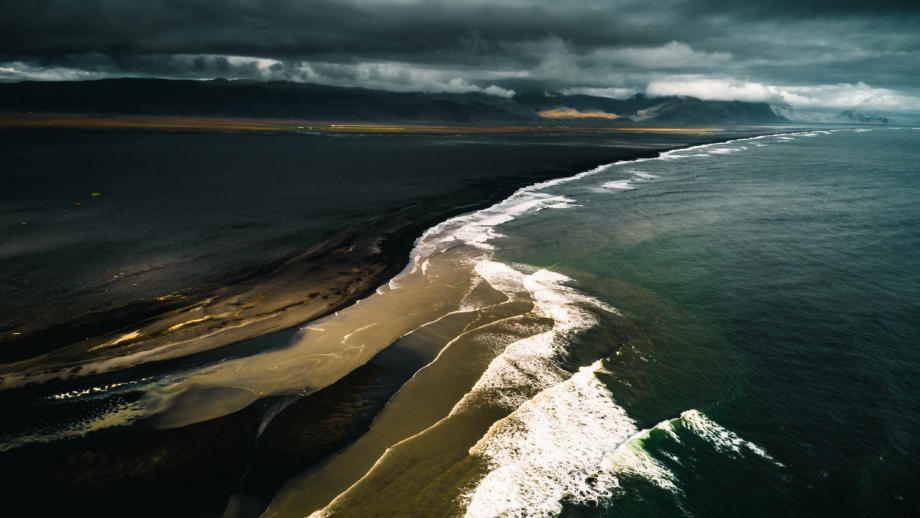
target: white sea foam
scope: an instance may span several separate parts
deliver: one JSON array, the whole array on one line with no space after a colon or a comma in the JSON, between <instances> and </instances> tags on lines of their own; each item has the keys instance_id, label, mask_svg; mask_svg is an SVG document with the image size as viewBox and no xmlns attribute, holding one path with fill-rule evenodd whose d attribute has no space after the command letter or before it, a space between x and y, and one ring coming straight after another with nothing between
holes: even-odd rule
<instances>
[{"instance_id":1,"label":"white sea foam","mask_svg":"<svg viewBox=\"0 0 920 518\"><path fill-rule=\"evenodd\" d=\"M524 284L524 279L525 275L519 271L504 263L485 260L480 260L475 263L473 270L480 279L486 282L494 288L512 299L518 299L530 295Z\"/></svg>"},{"instance_id":2,"label":"white sea foam","mask_svg":"<svg viewBox=\"0 0 920 518\"><path fill-rule=\"evenodd\" d=\"M613 474L639 476L676 495L683 495L675 475L670 469L650 455L644 447L644 443L653 431L665 432L669 439L677 443L682 443L679 431L687 431L704 440L719 452L734 457L740 456L743 450L749 451L770 461L776 466L781 468L786 466L767 453L765 449L752 442L745 440L733 432L723 427L697 410L692 409L682 413L680 417L660 422L652 428L637 432L630 439L607 454L602 465L603 469ZM658 451L659 455L678 465L682 464L679 455Z\"/></svg>"},{"instance_id":3,"label":"white sea foam","mask_svg":"<svg viewBox=\"0 0 920 518\"><path fill-rule=\"evenodd\" d=\"M594 314L583 308L593 300L567 286L565 276L542 270L528 276L516 275L505 265L493 263L486 268L492 272L504 271L501 279L513 279L516 287L519 279L533 296L536 314L554 319L554 330L515 342L495 359L468 395L454 409L461 409L469 398L487 395L493 401L516 408L508 417L495 423L469 452L484 459L491 471L464 497L467 517L520 516L555 516L561 512L563 502L590 503L608 498L620 488L622 477L642 477L678 498L683 495L674 472L644 449L644 443L652 430L639 430L623 408L617 405L611 392L595 376L602 368L599 361L570 377L553 360L568 342L564 337L589 328L597 322ZM677 424L711 443L717 451L737 454L743 448L781 465L763 449L715 423L696 410L689 410L674 420L664 421L655 427L679 443ZM524 396L535 389L543 389L529 400ZM668 459L679 464L679 458L672 456Z\"/></svg>"},{"instance_id":4,"label":"white sea foam","mask_svg":"<svg viewBox=\"0 0 920 518\"><path fill-rule=\"evenodd\" d=\"M610 490L618 485L615 477L600 466L605 453L628 440L637 430L634 422L613 400L608 390L594 375L600 367L599 362L582 370L564 382L542 392L506 418L494 424L489 431L471 450L471 454L478 455L487 461L492 470L467 497L467 517L522 516L553 516L561 512L563 500L595 501L611 495Z\"/></svg>"},{"instance_id":5,"label":"white sea foam","mask_svg":"<svg viewBox=\"0 0 920 518\"><path fill-rule=\"evenodd\" d=\"M600 472L605 474L622 477L633 476L642 478L675 495L682 495L683 491L678 488L676 475L664 465L649 454L643 445L643 441L648 438L649 430L644 430L637 433L605 455L600 465Z\"/></svg>"},{"instance_id":6,"label":"white sea foam","mask_svg":"<svg viewBox=\"0 0 920 518\"><path fill-rule=\"evenodd\" d=\"M436 254L457 246L468 245L484 250L493 250L490 241L502 237L495 229L500 225L509 222L526 213L536 212L545 208L561 209L570 206L575 200L562 196L553 196L545 193L529 191L522 189L504 201L485 209L468 214L455 217L433 227L427 231L417 241L411 256L411 273L416 272L424 261Z\"/></svg>"},{"instance_id":7,"label":"white sea foam","mask_svg":"<svg viewBox=\"0 0 920 518\"><path fill-rule=\"evenodd\" d=\"M413 273L423 268L424 262L436 254L457 246L469 245L488 252L495 248L491 242L503 236L496 231L496 227L514 220L527 213L533 213L548 209L563 209L575 206L576 200L560 195L554 195L543 192L548 188L572 182L610 170L621 163L610 163L572 176L545 181L521 188L508 198L490 207L449 219L429 229L416 241L416 245L411 253L408 273ZM756 136L701 145L662 152L658 157L636 159L623 163L631 166L650 161L661 161L726 154L746 149L740 142L763 139L769 136ZM636 188L629 184L629 179L604 183L603 188L627 190ZM626 171L639 179L653 179L655 175L630 170ZM387 283L391 289L397 289L401 284L399 275ZM778 139L793 140L789 134L772 135ZM724 147L733 145L738 147Z\"/></svg>"},{"instance_id":8,"label":"white sea foam","mask_svg":"<svg viewBox=\"0 0 920 518\"><path fill-rule=\"evenodd\" d=\"M475 271L494 288L515 299L526 296L534 302L534 315L552 319L554 324L551 330L523 338L507 346L490 364L470 392L452 410L452 414L459 412L482 398L501 404L510 410L515 408L538 392L562 382L571 375L556 362L573 335L594 326L597 321L593 313L584 307L590 306L603 311L616 312L616 310L578 292L567 285L571 280L563 275L545 270L540 270L527 275L503 263L482 260L476 264Z\"/></svg>"},{"instance_id":9,"label":"white sea foam","mask_svg":"<svg viewBox=\"0 0 920 518\"><path fill-rule=\"evenodd\" d=\"M494 424L489 431L471 450L471 454L481 456L491 468L490 473L467 496L467 516L552 515L559 513L563 499L595 501L610 494L610 488L617 486L615 476L599 468L605 453L625 441L638 430L623 408L616 405L609 391L594 375L600 368L600 361L572 375L559 366L558 360L573 336L598 324L594 311L606 311L616 313L615 309L582 294L568 285L572 281L559 273L542 270L527 275L501 263L484 261L477 264L477 270L494 287L508 293L520 293L520 287L526 289L534 303L533 314L554 320L552 330L519 340L506 347L491 363L472 389L452 410L451 416L468 409L484 399L513 411L508 417Z\"/></svg>"},{"instance_id":10,"label":"white sea foam","mask_svg":"<svg viewBox=\"0 0 920 518\"><path fill-rule=\"evenodd\" d=\"M620 180L618 181L605 182L602 187L607 189L630 190L636 189L630 185L630 180Z\"/></svg>"},{"instance_id":11,"label":"white sea foam","mask_svg":"<svg viewBox=\"0 0 920 518\"><path fill-rule=\"evenodd\" d=\"M656 161L671 160L694 157L705 158L711 158L714 154L709 152L709 148L717 148L723 146L732 145L752 141L793 141L795 136L805 132L792 132L786 133L739 138L727 141L704 144L662 152L659 157L638 159L628 162L630 164L636 164L648 161ZM843 130L825 130L826 135ZM599 168L583 174L593 174L603 169ZM742 144L740 149L745 149ZM862 131L870 131L872 130L866 129ZM725 153L713 153L716 155Z\"/></svg>"},{"instance_id":12,"label":"white sea foam","mask_svg":"<svg viewBox=\"0 0 920 518\"><path fill-rule=\"evenodd\" d=\"M634 422L621 407L617 406L611 393L594 375L602 368L598 362L521 405L519 409L493 426L470 452L486 460L491 470L470 493L464 496L467 505L466 516L472 518L502 516L555 516L561 513L563 502L586 503L602 501L623 490L623 478L640 477L670 493L679 500L684 494L675 473L646 449L645 444L655 430L665 433L670 440L681 444L680 432L688 431L712 445L715 450L733 457L747 450L773 462L778 467L785 467L763 449L719 425L696 410L684 411L680 417L662 422L650 429L638 430ZM679 453L656 452L671 463L681 465Z\"/></svg>"},{"instance_id":13,"label":"white sea foam","mask_svg":"<svg viewBox=\"0 0 920 518\"><path fill-rule=\"evenodd\" d=\"M594 175L607 170L616 164L605 164L595 168L569 177L565 177L546 181L522 188L516 193L528 193L540 191L546 188L558 185L575 181L585 177ZM641 161L646 159L636 159L633 163Z\"/></svg>"},{"instance_id":14,"label":"white sea foam","mask_svg":"<svg viewBox=\"0 0 920 518\"><path fill-rule=\"evenodd\" d=\"M735 455L740 455L743 449L754 453L772 462L779 467L785 466L767 453L765 449L749 441L743 439L733 432L724 428L696 410L689 410L681 414L681 421L687 428L710 443L720 452Z\"/></svg>"}]
</instances>

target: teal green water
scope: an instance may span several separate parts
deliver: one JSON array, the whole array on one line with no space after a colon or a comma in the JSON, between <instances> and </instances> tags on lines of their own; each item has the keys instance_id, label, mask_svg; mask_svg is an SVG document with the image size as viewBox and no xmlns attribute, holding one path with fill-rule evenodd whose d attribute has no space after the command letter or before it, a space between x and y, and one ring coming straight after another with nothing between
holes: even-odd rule
<instances>
[{"instance_id":1,"label":"teal green water","mask_svg":"<svg viewBox=\"0 0 920 518\"><path fill-rule=\"evenodd\" d=\"M586 177L545 188L544 193L567 197L572 205L549 216L522 217L502 226L503 246L497 257L504 262L550 268L573 279L578 289L617 308L647 332L649 340L621 346L621 354L604 362L607 371L596 374L641 430L648 430L632 443L648 454L649 469L618 476L620 487L597 498L566 498L564 516L749 516L810 515L871 516L909 515L920 509L915 488L920 479L920 170L920 131L903 129L804 133L745 140L675 152L662 159L618 164ZM587 332L572 348L570 361L577 366L593 362L603 334Z\"/></svg>"}]
</instances>

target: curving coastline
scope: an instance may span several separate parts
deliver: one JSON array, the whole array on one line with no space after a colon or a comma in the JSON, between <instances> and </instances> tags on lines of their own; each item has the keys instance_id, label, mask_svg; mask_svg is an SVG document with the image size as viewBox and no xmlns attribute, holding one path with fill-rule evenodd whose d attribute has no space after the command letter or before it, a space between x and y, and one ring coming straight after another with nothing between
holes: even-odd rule
<instances>
[{"instance_id":1,"label":"curving coastline","mask_svg":"<svg viewBox=\"0 0 920 518\"><path fill-rule=\"evenodd\" d=\"M536 169L523 169L513 174L496 169L497 176L466 183L460 190L416 200L367 217L301 251L293 251L267 264L249 266L195 285L173 285L171 291L137 300L95 301L102 310L77 306L44 328L28 314L35 311L26 305L5 307L7 316L0 338L0 390L55 379L78 378L180 358L275 332L328 315L370 294L403 268L416 237L428 228L452 216L494 204L524 185L579 173L605 163L651 156L665 150L730 138L737 133L663 134L638 133L628 142L620 142L611 147L602 142L580 147L575 154L561 148L560 157Z\"/></svg>"},{"instance_id":2,"label":"curving coastline","mask_svg":"<svg viewBox=\"0 0 920 518\"><path fill-rule=\"evenodd\" d=\"M536 173L531 170L519 176L504 177L475 185L459 192L451 193L451 204L442 199L425 200L392 218L382 218L351 234L351 240L344 239L310 257L313 266L327 260L330 270L320 271L319 277L334 278L345 277L351 279L356 278L354 270L351 276L338 276L341 269L335 270L334 265L341 265L341 260L353 254L357 261L366 260L369 268L378 268L363 278L364 288L351 291L343 290L341 283L328 286L329 292L340 297L338 308L350 306L390 279L407 265L409 258L408 251L413 248L417 236L434 225L456 215L476 210L493 204L506 198L520 187L593 169L597 162L585 162L584 149L579 149L577 159L574 155L569 160L576 165L561 166L553 169L548 168ZM266 412L264 404L252 404L260 395L270 395L272 390L245 389L256 396L245 396L242 400L229 393L228 406L216 405L215 413L200 413L200 404L194 398L179 400L168 398L172 417L166 420L152 420L140 428L146 436L145 440L155 444L162 439L169 430L174 430L193 442L198 435L200 427L192 423L209 422L221 419L241 419L246 422L256 416L256 422L269 423L265 419ZM4 391L10 399L19 395L46 396L51 393L76 393L78 398L82 386L97 383L103 379L109 384L120 383L118 376L125 374L135 379L142 375L160 376L171 371L188 371L217 362L224 363L245 358L258 350L235 346L237 353L230 350L235 348L219 348L210 353L200 352L190 358L148 364L146 370L134 368L126 370L99 371L96 375L86 378L76 377L71 381L60 381L34 385L22 390ZM321 399L326 391L316 390L327 387L335 392L356 394L359 398L366 394L368 379L380 379L381 375L386 377L387 373L365 374L355 371L339 383L334 383L357 366L364 364L369 358L362 360L356 358L354 366L347 368L345 362L329 372L325 382L315 379L308 384L283 390L281 394L300 395L312 393ZM689 146L712 141L711 136L702 142L684 137L678 143L669 137L667 142L649 142L645 136L644 148L635 144L643 144L641 139L630 147L625 146L612 149L603 149L597 152L605 157L599 161L605 164L622 160L654 156L663 150ZM354 430L342 429L336 432L334 426L324 440L305 446L312 451L310 462L317 462L340 446L344 440L354 435ZM79 434L66 441L60 442L46 448L40 444L33 444L22 451L12 450L12 459L22 459L21 455L28 452L42 458L41 451L46 450L59 452L71 449L75 453L85 450L86 446ZM296 272L298 268L271 270L279 287L292 288L291 292L297 293L296 285L289 281ZM385 346L391 343L407 331L418 329L418 324L405 323L393 328L393 339L386 339L386 333L375 338ZM104 487L120 487L131 482L133 476L126 473L115 475L109 473L102 477L109 481L104 483ZM183 461L176 464L169 464L167 471L158 475L169 480L183 469ZM123 447L124 462L127 466L136 455L144 455L141 451ZM292 401L273 403L276 413L289 406L293 408ZM397 376L389 381L396 390L405 381L404 377ZM298 467L289 466L280 472L294 474L305 466L302 462ZM307 409L300 415L311 415L317 418L317 409L307 404ZM241 300L236 291L237 298L228 297L223 303L230 305ZM67 377L66 371L50 372L52 378ZM270 495L275 491L269 483L262 491L262 495ZM173 332L189 332L194 326L179 326ZM309 261L302 262L292 261L286 266L304 267ZM138 433L136 423L128 431L127 437ZM112 347L99 349L106 352L122 348L116 343ZM105 439L100 445L97 439L96 449L101 452L105 450ZM168 375L158 386L169 388ZM360 411L372 417L375 412L363 407ZM344 408L351 404L347 403L333 404L333 408ZM338 410L332 411L327 407L322 411L330 415L338 414ZM275 476L274 488L283 481L283 477ZM327 308L325 312L317 313L313 320L319 315L334 312L333 308ZM52 462L43 469L61 469ZM224 493L231 489L223 485L216 493ZM738 137L734 134L721 136L723 140ZM353 329L348 333L362 332L363 326ZM68 488L67 475L59 479ZM397 359L390 362L391 368L401 362ZM189 412L175 410L187 405ZM377 399L385 402L388 397L377 395ZM267 433L266 437L278 436L277 432ZM316 397L312 396L302 401L316 401ZM245 457L249 456L251 452L238 461L246 465ZM206 499L213 499L215 493L211 491ZM259 286L264 286L265 277L261 277ZM246 280L235 285L246 287ZM445 325L460 325L446 320ZM38 379L33 371L30 381ZM111 438L112 444L117 442L117 436ZM372 329L368 332L379 333L378 329ZM13 462L8 465L15 467L19 462ZM201 340L198 344L206 344L208 340ZM434 301L441 298L433 293ZM160 324L162 329L170 321ZM258 424L248 425L259 428ZM292 335L288 331L287 340ZM126 341L123 345L132 345ZM176 325L172 323L167 329ZM99 435L93 431L92 436ZM320 284L314 281L311 285ZM208 322L215 325L219 322ZM265 311L265 305L260 310Z\"/></svg>"}]
</instances>

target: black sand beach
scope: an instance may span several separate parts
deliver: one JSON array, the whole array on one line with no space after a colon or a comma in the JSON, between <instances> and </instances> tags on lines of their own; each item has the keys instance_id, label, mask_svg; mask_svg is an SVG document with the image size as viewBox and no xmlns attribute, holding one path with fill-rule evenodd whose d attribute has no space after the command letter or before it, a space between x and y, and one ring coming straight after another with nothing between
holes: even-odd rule
<instances>
[{"instance_id":1,"label":"black sand beach","mask_svg":"<svg viewBox=\"0 0 920 518\"><path fill-rule=\"evenodd\" d=\"M599 164L653 154L661 150L709 141L727 136L631 133L622 135L534 136L349 136L13 131L0 133L5 171L2 277L0 355L3 377L35 366L72 368L95 358L194 340L195 344L154 359L168 359L284 329L328 313L365 296L404 266L413 242L423 230L451 216L494 203L524 185L589 169ZM228 333L235 322L247 324ZM36 362L28 359L51 353Z\"/></svg>"},{"instance_id":2,"label":"black sand beach","mask_svg":"<svg viewBox=\"0 0 920 518\"><path fill-rule=\"evenodd\" d=\"M663 150L764 132L756 129L697 134L639 133L556 135L387 135L227 134L85 131L0 131L3 189L0 193L0 313L0 438L43 428L57 408L43 403L51 396L118 384L248 356L284 345L296 326L351 305L368 295L405 267L414 242L426 229L450 217L493 204L523 186L543 180L575 174L605 163L653 155ZM50 442L38 441L0 453L0 481L4 513L91 512L97 516L238 516L257 516L281 484L361 435L390 396L431 358L398 343L337 382L310 394L266 397L239 411L163 431L141 422Z\"/></svg>"}]
</instances>

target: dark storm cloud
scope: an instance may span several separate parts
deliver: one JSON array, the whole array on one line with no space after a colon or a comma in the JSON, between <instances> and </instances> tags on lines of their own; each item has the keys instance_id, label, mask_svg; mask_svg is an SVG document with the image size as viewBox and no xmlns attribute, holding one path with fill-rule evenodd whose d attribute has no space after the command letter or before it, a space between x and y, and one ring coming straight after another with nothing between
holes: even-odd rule
<instances>
[{"instance_id":1,"label":"dark storm cloud","mask_svg":"<svg viewBox=\"0 0 920 518\"><path fill-rule=\"evenodd\" d=\"M695 2L684 2L697 10L705 12L731 12L737 16L760 19L772 18L777 19L784 19L808 17L886 16L916 15L920 11L920 7L914 0L880 0L876 1L854 0L773 0L766 2L741 2L730 0L699 0Z\"/></svg>"},{"instance_id":2,"label":"dark storm cloud","mask_svg":"<svg viewBox=\"0 0 920 518\"><path fill-rule=\"evenodd\" d=\"M915 1L882 0L871 2L812 0L741 2L722 0L618 0L610 1L512 0L508 1L380 0L34 0L0 5L0 80L93 78L124 75L199 78L220 77L306 81L397 90L478 91L507 95L510 89L564 89L626 95L633 91L686 87L714 95L795 100L797 94L832 85L848 85L862 93L866 83L874 94L896 104L898 95L913 97L920 79L920 8Z\"/></svg>"},{"instance_id":3,"label":"dark storm cloud","mask_svg":"<svg viewBox=\"0 0 920 518\"><path fill-rule=\"evenodd\" d=\"M40 0L0 9L0 48L11 54L46 54L100 52L268 54L274 57L334 52L372 52L377 54L426 51L455 47L458 41L476 32L487 42L502 39L514 41L539 38L550 34L582 40L588 44L616 40L610 32L607 18L614 13L571 8L563 3L514 2L499 4L472 2L383 2L275 0L160 0L142 1L120 0L91 0L79 2ZM638 31L632 36L641 40L649 38Z\"/></svg>"}]
</instances>

